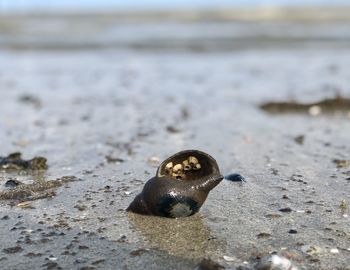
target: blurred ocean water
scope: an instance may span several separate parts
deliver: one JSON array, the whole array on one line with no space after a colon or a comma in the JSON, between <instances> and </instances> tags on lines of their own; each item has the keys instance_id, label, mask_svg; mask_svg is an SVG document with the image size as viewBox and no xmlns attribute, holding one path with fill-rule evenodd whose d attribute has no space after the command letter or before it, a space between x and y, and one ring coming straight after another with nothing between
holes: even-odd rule
<instances>
[{"instance_id":1,"label":"blurred ocean water","mask_svg":"<svg viewBox=\"0 0 350 270\"><path fill-rule=\"evenodd\" d=\"M27 50L28 49L100 49L165 50L206 52L211 51L226 51L248 49L287 48L350 48L350 5L349 1L341 0L332 1L318 0L240 0L236 1L222 0L184 0L172 1L150 0L139 1L105 0L47 1L37 0L0 0L0 48Z\"/></svg>"},{"instance_id":2,"label":"blurred ocean water","mask_svg":"<svg viewBox=\"0 0 350 270\"><path fill-rule=\"evenodd\" d=\"M345 0L271 0L197 0L178 0L174 1L152 0L146 0L142 1L132 0L127 1L121 0L77 0L73 1L69 0L53 0L49 1L35 0L0 0L0 12L19 12L42 11L68 11L72 10L77 11L83 11L106 10L112 9L121 10L136 10L140 9L144 10L169 9L204 8L244 7L263 7L286 6L318 6L325 5L329 6L346 5L350 5L349 1Z\"/></svg>"},{"instance_id":3,"label":"blurred ocean water","mask_svg":"<svg viewBox=\"0 0 350 270\"><path fill-rule=\"evenodd\" d=\"M29 50L47 49L51 50L92 49L114 49L131 50L212 52L254 49L299 48L350 48L350 8L298 8L296 9L255 9L247 11L240 9L229 9L222 11L190 11L150 12L107 12L83 14L52 14L40 13L36 15L19 15L9 14L0 16L0 48L4 49Z\"/></svg>"}]
</instances>

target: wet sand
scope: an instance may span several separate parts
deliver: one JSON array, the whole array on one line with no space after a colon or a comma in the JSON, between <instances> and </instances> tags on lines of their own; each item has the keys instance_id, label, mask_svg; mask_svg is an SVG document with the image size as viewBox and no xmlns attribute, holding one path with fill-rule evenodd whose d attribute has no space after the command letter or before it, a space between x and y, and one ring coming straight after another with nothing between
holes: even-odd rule
<instances>
[{"instance_id":1,"label":"wet sand","mask_svg":"<svg viewBox=\"0 0 350 270\"><path fill-rule=\"evenodd\" d=\"M72 175L82 180L67 183L55 190L55 197L30 201L28 207L18 207L19 200L0 200L0 260L4 269L146 269L192 269L204 258L208 258L228 268L246 264L251 268L257 258L274 251L290 258L299 269L349 269L350 239L348 209L341 206L343 201L350 202L350 166L337 166L334 160L350 160L350 120L348 111L332 114L288 113L270 114L260 109L261 104L269 102L293 102L312 104L337 96L350 97L350 52L346 37L347 21L306 24L290 22L284 24L228 22L223 25L217 22L176 24L171 23L156 27L156 23L141 25L131 22L112 24L110 28L84 26L84 20L67 28L65 17L56 17L55 21L29 17L21 20L12 19L0 36L0 125L1 157L19 150L27 160L39 155L47 158L49 169L39 177L23 171L0 174L0 191L5 190L4 184L9 179L16 179L28 184L44 179L49 180ZM146 181L156 173L156 164L149 160L161 160L183 149L200 149L215 157L223 174L241 173L248 182L241 184L224 181L213 190L199 213L191 217L177 220L135 215L124 211ZM262 37L258 33L276 33L277 39ZM247 38L246 32L251 28L258 29L252 38ZM286 26L289 30L290 40L282 33ZM50 31L57 28L56 36ZM289 207L291 211L279 211Z\"/></svg>"}]
</instances>

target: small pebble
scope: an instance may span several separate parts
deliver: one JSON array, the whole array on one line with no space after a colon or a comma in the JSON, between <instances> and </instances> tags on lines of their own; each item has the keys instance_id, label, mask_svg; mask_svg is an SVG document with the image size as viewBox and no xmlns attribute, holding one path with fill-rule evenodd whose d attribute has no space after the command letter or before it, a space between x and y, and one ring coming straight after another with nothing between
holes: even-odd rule
<instances>
[{"instance_id":1,"label":"small pebble","mask_svg":"<svg viewBox=\"0 0 350 270\"><path fill-rule=\"evenodd\" d=\"M322 110L320 106L314 105L315 106L311 106L309 109L309 114L312 116L317 116L321 114Z\"/></svg>"},{"instance_id":2,"label":"small pebble","mask_svg":"<svg viewBox=\"0 0 350 270\"><path fill-rule=\"evenodd\" d=\"M266 214L265 217L273 219L282 217L283 216L277 213L268 213L270 214Z\"/></svg>"},{"instance_id":3,"label":"small pebble","mask_svg":"<svg viewBox=\"0 0 350 270\"><path fill-rule=\"evenodd\" d=\"M287 213L292 212L292 209L289 207L285 207L287 208L283 208L279 209L280 212L284 212Z\"/></svg>"},{"instance_id":4,"label":"small pebble","mask_svg":"<svg viewBox=\"0 0 350 270\"><path fill-rule=\"evenodd\" d=\"M22 250L24 249L20 246L13 246L15 247L4 248L2 251L7 254L12 254L20 252L24 251Z\"/></svg>"},{"instance_id":5,"label":"small pebble","mask_svg":"<svg viewBox=\"0 0 350 270\"><path fill-rule=\"evenodd\" d=\"M242 175L234 173L232 174L226 175L224 179L229 180L227 181L238 182L246 182L245 178Z\"/></svg>"},{"instance_id":6,"label":"small pebble","mask_svg":"<svg viewBox=\"0 0 350 270\"><path fill-rule=\"evenodd\" d=\"M223 257L225 261L231 262L235 260L233 257L228 256L224 255Z\"/></svg>"},{"instance_id":7,"label":"small pebble","mask_svg":"<svg viewBox=\"0 0 350 270\"><path fill-rule=\"evenodd\" d=\"M296 267L292 265L291 261L286 258L279 256L275 254L271 254L273 255L264 256L266 257L261 258L255 268L257 270L297 270L297 268Z\"/></svg>"},{"instance_id":8,"label":"small pebble","mask_svg":"<svg viewBox=\"0 0 350 270\"><path fill-rule=\"evenodd\" d=\"M271 234L263 232L261 234L260 232L257 236L258 239L264 239L272 237L271 236Z\"/></svg>"},{"instance_id":9,"label":"small pebble","mask_svg":"<svg viewBox=\"0 0 350 270\"><path fill-rule=\"evenodd\" d=\"M295 142L301 145L304 143L305 136L304 135L300 135L294 138L294 140Z\"/></svg>"},{"instance_id":10,"label":"small pebble","mask_svg":"<svg viewBox=\"0 0 350 270\"><path fill-rule=\"evenodd\" d=\"M137 249L130 252L130 255L134 256L138 256L143 255L143 254L148 252L150 250L141 248L139 249Z\"/></svg>"},{"instance_id":11,"label":"small pebble","mask_svg":"<svg viewBox=\"0 0 350 270\"><path fill-rule=\"evenodd\" d=\"M336 248L332 248L331 250L330 248L330 252L334 254L338 254L339 252L340 251Z\"/></svg>"},{"instance_id":12,"label":"small pebble","mask_svg":"<svg viewBox=\"0 0 350 270\"><path fill-rule=\"evenodd\" d=\"M11 179L12 180L8 180L5 184L5 187L10 188L14 188L23 183L17 180Z\"/></svg>"},{"instance_id":13,"label":"small pebble","mask_svg":"<svg viewBox=\"0 0 350 270\"><path fill-rule=\"evenodd\" d=\"M316 246L309 245L305 245L301 247L301 251L310 255L312 255L320 253L323 250L320 247Z\"/></svg>"},{"instance_id":14,"label":"small pebble","mask_svg":"<svg viewBox=\"0 0 350 270\"><path fill-rule=\"evenodd\" d=\"M335 163L338 169L339 168L345 168L349 166L350 164L350 162L348 160L342 159L333 159L333 163Z\"/></svg>"},{"instance_id":15,"label":"small pebble","mask_svg":"<svg viewBox=\"0 0 350 270\"><path fill-rule=\"evenodd\" d=\"M17 204L17 207L23 208L27 208L31 207L30 202L26 201L27 202L22 202Z\"/></svg>"},{"instance_id":16,"label":"small pebble","mask_svg":"<svg viewBox=\"0 0 350 270\"><path fill-rule=\"evenodd\" d=\"M166 130L170 133L178 133L182 131L174 126L170 125L166 127Z\"/></svg>"}]
</instances>

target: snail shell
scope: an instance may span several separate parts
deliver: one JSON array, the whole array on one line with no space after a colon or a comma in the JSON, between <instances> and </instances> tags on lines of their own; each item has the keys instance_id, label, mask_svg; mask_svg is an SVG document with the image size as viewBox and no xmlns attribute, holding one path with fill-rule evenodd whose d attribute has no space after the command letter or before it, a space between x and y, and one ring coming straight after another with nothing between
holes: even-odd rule
<instances>
[{"instance_id":1,"label":"snail shell","mask_svg":"<svg viewBox=\"0 0 350 270\"><path fill-rule=\"evenodd\" d=\"M157 171L156 176L147 181L141 193L137 195L127 209L129 211L140 214L161 216L174 218L190 216L198 212L211 190L220 183L223 178L218 167L217 163L213 157L203 152L196 150L185 150L177 153L163 161L160 165ZM183 165L191 164L192 168L188 170L183 170Z\"/></svg>"}]
</instances>

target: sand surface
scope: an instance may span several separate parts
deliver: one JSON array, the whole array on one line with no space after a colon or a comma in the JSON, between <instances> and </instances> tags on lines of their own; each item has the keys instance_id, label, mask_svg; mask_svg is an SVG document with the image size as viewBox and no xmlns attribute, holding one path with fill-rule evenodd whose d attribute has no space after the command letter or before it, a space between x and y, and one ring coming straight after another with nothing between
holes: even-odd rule
<instances>
[{"instance_id":1,"label":"sand surface","mask_svg":"<svg viewBox=\"0 0 350 270\"><path fill-rule=\"evenodd\" d=\"M54 197L31 201L28 208L17 207L18 200L0 200L0 263L4 269L192 269L204 258L208 258L228 268L241 265L253 266L257 257L275 251L290 258L299 269L349 269L350 246L349 210L341 205L350 201L350 167L338 168L333 159L350 160L350 116L348 111L329 113L296 113L270 114L259 109L261 103L275 101L290 101L312 103L339 95L350 97L350 69L349 24L345 21L316 23L286 22L188 22L144 23L97 20L96 24L84 17L70 23L64 15L53 18L28 17L22 18L2 18L0 25L0 157L19 150L28 159L37 156L47 157L49 169L39 176L24 172L0 173L0 191L6 190L4 183L11 178L27 183L72 175L82 180L67 183L56 189ZM217 161L223 174L241 173L248 182L241 184L224 181L212 191L200 212L192 217L177 220L128 214L124 211L146 181L155 174L158 162L183 149L199 149L212 155ZM278 211L289 206L291 212Z\"/></svg>"}]
</instances>

